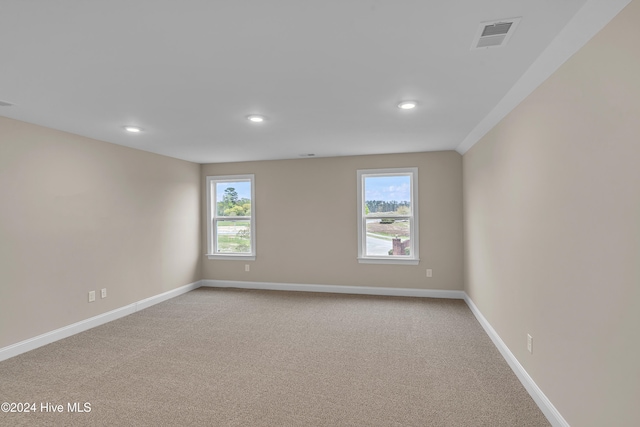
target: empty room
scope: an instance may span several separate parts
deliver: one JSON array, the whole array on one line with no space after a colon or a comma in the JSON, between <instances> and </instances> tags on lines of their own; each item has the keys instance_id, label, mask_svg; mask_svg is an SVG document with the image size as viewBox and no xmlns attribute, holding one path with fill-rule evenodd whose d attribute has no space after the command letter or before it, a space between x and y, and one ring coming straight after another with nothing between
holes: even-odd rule
<instances>
[{"instance_id":1,"label":"empty room","mask_svg":"<svg viewBox=\"0 0 640 427\"><path fill-rule=\"evenodd\" d=\"M589 426L640 426L640 24L640 0L324 1L152 1L2 0L0 10L0 426Z\"/></svg>"}]
</instances>

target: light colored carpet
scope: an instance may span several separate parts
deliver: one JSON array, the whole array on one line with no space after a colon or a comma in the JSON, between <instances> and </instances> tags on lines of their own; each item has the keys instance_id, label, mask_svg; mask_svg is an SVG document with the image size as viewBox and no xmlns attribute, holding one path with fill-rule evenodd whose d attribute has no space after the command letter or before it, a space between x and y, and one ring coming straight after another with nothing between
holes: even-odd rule
<instances>
[{"instance_id":1,"label":"light colored carpet","mask_svg":"<svg viewBox=\"0 0 640 427\"><path fill-rule=\"evenodd\" d=\"M0 402L35 402L39 412L26 414L0 413L0 425L105 426L507 426L549 426L547 420L526 392L463 301L433 299L201 288L140 312L5 361L0 362ZM90 403L91 412L69 414L66 409L69 402ZM41 413L40 404L47 402L64 405L65 413Z\"/></svg>"}]
</instances>

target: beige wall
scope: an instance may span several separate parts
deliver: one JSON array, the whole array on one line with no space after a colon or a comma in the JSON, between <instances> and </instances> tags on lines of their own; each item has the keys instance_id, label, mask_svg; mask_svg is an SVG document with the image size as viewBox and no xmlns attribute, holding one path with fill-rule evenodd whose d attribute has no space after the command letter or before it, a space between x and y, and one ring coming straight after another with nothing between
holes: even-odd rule
<instances>
[{"instance_id":1,"label":"beige wall","mask_svg":"<svg viewBox=\"0 0 640 427\"><path fill-rule=\"evenodd\" d=\"M640 426L640 151L640 2L634 1L463 157L465 233L465 290L544 393L572 426ZM526 351L526 333L534 337L533 355Z\"/></svg>"},{"instance_id":2,"label":"beige wall","mask_svg":"<svg viewBox=\"0 0 640 427\"><path fill-rule=\"evenodd\" d=\"M244 272L244 261L204 260L203 279L289 283L456 290L462 290L462 169L461 156L455 152L422 153L267 161L203 165L201 183L206 176L255 173L256 201L256 235L257 259L251 263L251 272ZM420 247L420 265L381 265L359 264L357 260L357 244L356 173L357 169L408 167L419 167ZM203 237L202 254L206 254L206 224L203 222ZM426 268L433 268L433 278L426 279ZM207 215L203 201L203 219Z\"/></svg>"},{"instance_id":3,"label":"beige wall","mask_svg":"<svg viewBox=\"0 0 640 427\"><path fill-rule=\"evenodd\" d=\"M98 141L0 117L0 348L199 280L200 266L200 194L199 165ZM87 303L90 290L97 290L97 302ZM108 288L108 297L101 301L98 290Z\"/></svg>"},{"instance_id":4,"label":"beige wall","mask_svg":"<svg viewBox=\"0 0 640 427\"><path fill-rule=\"evenodd\" d=\"M440 152L199 165L109 144L0 117L0 348L204 278L222 280L457 290L464 289L544 393L572 426L640 425L640 362L640 119L640 25L640 3L635 1L463 157L454 152ZM419 167L420 211L420 264L416 266L359 264L357 260L356 169ZM256 174L257 258L246 273L243 261L206 260L204 181L207 175ZM534 354L526 352L526 333L534 337ZM97 301L87 304L88 291L97 290ZM98 298L101 287L109 288L108 299ZM433 268L434 278L425 278L425 268Z\"/></svg>"}]
</instances>

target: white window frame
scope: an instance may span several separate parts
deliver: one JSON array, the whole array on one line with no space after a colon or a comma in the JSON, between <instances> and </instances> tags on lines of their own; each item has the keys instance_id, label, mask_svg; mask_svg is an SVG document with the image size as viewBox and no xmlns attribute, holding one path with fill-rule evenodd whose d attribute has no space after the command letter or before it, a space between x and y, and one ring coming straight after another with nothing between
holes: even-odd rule
<instances>
[{"instance_id":1,"label":"white window frame","mask_svg":"<svg viewBox=\"0 0 640 427\"><path fill-rule=\"evenodd\" d=\"M208 259L223 260L255 260L256 256L256 226L255 221L256 215L255 204L255 178L253 174L245 174L243 175L211 176L206 176L207 212L207 255ZM240 182L242 181L251 183L251 215L244 217L221 217L217 216L216 201L216 183L225 182ZM217 231L217 227L214 226L214 222L220 218L233 219L249 219L251 226L251 253L216 253Z\"/></svg>"},{"instance_id":2,"label":"white window frame","mask_svg":"<svg viewBox=\"0 0 640 427\"><path fill-rule=\"evenodd\" d=\"M418 190L418 167L410 168L370 169L357 171L358 246L358 263L379 264L394 264L417 265L419 262L419 233ZM366 218L371 219L377 218L373 216L366 217L365 211L364 188L365 178L371 177L390 176L405 176L409 174L411 186L411 214L403 217L409 218L410 222L410 235L411 245L410 256L368 256L365 254L366 244Z\"/></svg>"}]
</instances>

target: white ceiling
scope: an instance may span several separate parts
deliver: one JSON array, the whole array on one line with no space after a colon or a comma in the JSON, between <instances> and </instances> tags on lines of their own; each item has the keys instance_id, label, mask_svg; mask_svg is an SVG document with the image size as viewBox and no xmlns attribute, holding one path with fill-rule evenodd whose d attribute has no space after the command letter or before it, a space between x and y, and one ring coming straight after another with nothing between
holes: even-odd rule
<instances>
[{"instance_id":1,"label":"white ceiling","mask_svg":"<svg viewBox=\"0 0 640 427\"><path fill-rule=\"evenodd\" d=\"M101 140L200 163L293 158L312 152L318 157L368 154L452 150L465 151L629 2L625 0L313 0L120 0L98 1L72 0L0 0L0 99L16 105L0 108L0 115ZM470 50L479 22L514 17L523 17L507 47ZM418 109L401 111L395 106L402 99L418 99ZM264 114L269 119L260 125L246 121L247 114ZM145 131L134 135L122 130L124 125L140 125Z\"/></svg>"}]
</instances>

